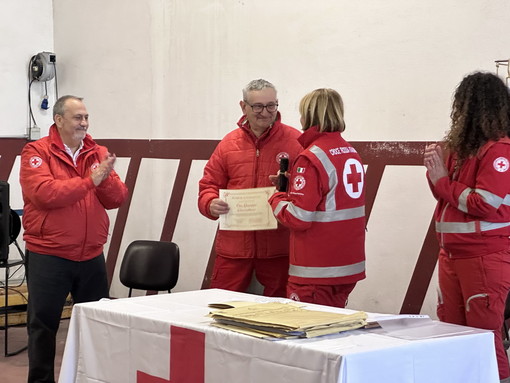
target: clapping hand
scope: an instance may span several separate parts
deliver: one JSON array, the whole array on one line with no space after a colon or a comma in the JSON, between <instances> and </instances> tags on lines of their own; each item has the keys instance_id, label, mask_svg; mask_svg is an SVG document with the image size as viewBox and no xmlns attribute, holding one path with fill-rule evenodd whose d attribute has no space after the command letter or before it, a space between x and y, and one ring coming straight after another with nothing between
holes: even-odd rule
<instances>
[{"instance_id":1,"label":"clapping hand","mask_svg":"<svg viewBox=\"0 0 510 383\"><path fill-rule=\"evenodd\" d=\"M424 164L428 171L428 175L431 182L435 185L439 179L448 175L447 169L444 163L444 159L442 147L438 144L431 144L426 147L424 157Z\"/></svg>"},{"instance_id":2,"label":"clapping hand","mask_svg":"<svg viewBox=\"0 0 510 383\"><path fill-rule=\"evenodd\" d=\"M114 168L114 164L116 160L116 155L108 153L104 160L91 172L91 177L95 186L99 186L100 183L107 178L113 169Z\"/></svg>"}]
</instances>

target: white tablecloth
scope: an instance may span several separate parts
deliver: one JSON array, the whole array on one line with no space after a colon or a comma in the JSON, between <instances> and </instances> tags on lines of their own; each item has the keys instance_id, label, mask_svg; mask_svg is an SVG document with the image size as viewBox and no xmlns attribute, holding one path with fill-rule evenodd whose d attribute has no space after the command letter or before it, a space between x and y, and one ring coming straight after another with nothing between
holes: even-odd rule
<instances>
[{"instance_id":1,"label":"white tablecloth","mask_svg":"<svg viewBox=\"0 0 510 383\"><path fill-rule=\"evenodd\" d=\"M269 298L215 289L111 300L74 305L60 375L59 383L83 382L106 383L238 383L372 383L499 383L492 333L466 327L443 324L434 321L432 326L417 328L358 330L316 338L275 341L258 339L210 326L208 304L236 300L265 301ZM352 311L311 305L311 308L348 313ZM374 319L378 314L370 314Z\"/></svg>"}]
</instances>

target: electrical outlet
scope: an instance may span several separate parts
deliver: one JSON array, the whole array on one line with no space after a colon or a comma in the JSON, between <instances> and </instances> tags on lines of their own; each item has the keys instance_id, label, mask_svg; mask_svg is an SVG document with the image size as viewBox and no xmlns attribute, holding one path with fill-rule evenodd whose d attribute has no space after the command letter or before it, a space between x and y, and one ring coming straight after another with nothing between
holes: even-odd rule
<instances>
[{"instance_id":1,"label":"electrical outlet","mask_svg":"<svg viewBox=\"0 0 510 383\"><path fill-rule=\"evenodd\" d=\"M29 135L29 139L32 140L37 140L41 138L41 132L39 127L37 126L33 126L30 128Z\"/></svg>"}]
</instances>

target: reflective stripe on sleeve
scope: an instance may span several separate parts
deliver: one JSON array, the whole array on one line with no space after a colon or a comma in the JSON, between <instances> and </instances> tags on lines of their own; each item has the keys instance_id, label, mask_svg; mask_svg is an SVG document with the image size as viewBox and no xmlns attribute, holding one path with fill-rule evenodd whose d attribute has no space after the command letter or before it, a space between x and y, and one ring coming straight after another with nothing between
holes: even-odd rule
<instances>
[{"instance_id":1,"label":"reflective stripe on sleeve","mask_svg":"<svg viewBox=\"0 0 510 383\"><path fill-rule=\"evenodd\" d=\"M288 205L291 202L287 201L280 201L277 205L274 211L274 215L277 216L280 212L284 206Z\"/></svg>"},{"instance_id":2,"label":"reflective stripe on sleeve","mask_svg":"<svg viewBox=\"0 0 510 383\"><path fill-rule=\"evenodd\" d=\"M328 267L309 267L293 265L291 264L289 268L289 275L292 276L306 278L330 278L350 276L358 274L365 270L365 261L346 266Z\"/></svg>"},{"instance_id":3,"label":"reflective stripe on sleeve","mask_svg":"<svg viewBox=\"0 0 510 383\"><path fill-rule=\"evenodd\" d=\"M468 211L467 206L467 198L470 193L471 193L472 189L470 188L466 188L460 195L458 199L458 209L465 213L469 212Z\"/></svg>"},{"instance_id":4,"label":"reflective stripe on sleeve","mask_svg":"<svg viewBox=\"0 0 510 383\"><path fill-rule=\"evenodd\" d=\"M365 206L353 208L336 210L334 211L308 211L296 206L291 202L287 201L280 201L278 204L274 212L276 216L284 206L287 206L287 212L296 218L304 222L332 222L343 221L363 217L365 216Z\"/></svg>"},{"instance_id":5,"label":"reflective stripe on sleeve","mask_svg":"<svg viewBox=\"0 0 510 383\"><path fill-rule=\"evenodd\" d=\"M441 233L459 233L457 234L466 233L472 233L476 232L476 221L472 221L470 222L436 222L435 224L436 232ZM498 223L492 222L480 221L480 231L488 231L510 226L510 222L502 222Z\"/></svg>"},{"instance_id":6,"label":"reflective stripe on sleeve","mask_svg":"<svg viewBox=\"0 0 510 383\"><path fill-rule=\"evenodd\" d=\"M498 209L504 201L505 199L502 198L488 191L481 189L474 189L474 191L480 195L485 201L486 203L490 205L496 209Z\"/></svg>"}]
</instances>

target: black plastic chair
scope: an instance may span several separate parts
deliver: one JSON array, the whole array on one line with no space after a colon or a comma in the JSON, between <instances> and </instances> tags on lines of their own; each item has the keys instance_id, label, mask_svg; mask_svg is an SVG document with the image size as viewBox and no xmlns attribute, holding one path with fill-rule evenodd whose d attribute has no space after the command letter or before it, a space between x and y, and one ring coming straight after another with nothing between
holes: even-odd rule
<instances>
[{"instance_id":1,"label":"black plastic chair","mask_svg":"<svg viewBox=\"0 0 510 383\"><path fill-rule=\"evenodd\" d=\"M172 242L141 240L136 240L131 243L126 250L121 264L120 275L120 280L123 285L129 288L129 297L131 297L132 291L134 289L153 291L167 291L170 293L172 288L174 288L178 280L180 255L179 248L176 244Z\"/></svg>"}]
</instances>

